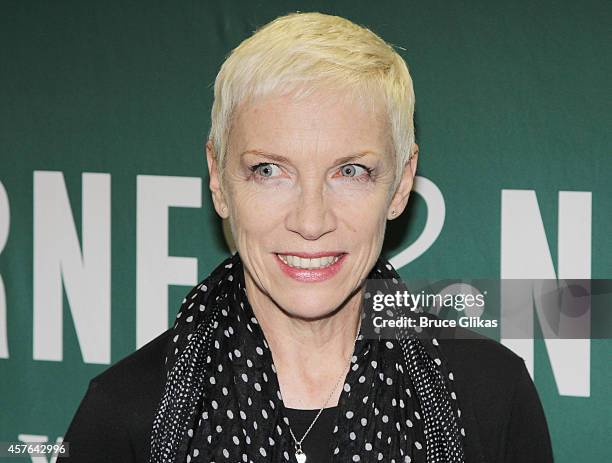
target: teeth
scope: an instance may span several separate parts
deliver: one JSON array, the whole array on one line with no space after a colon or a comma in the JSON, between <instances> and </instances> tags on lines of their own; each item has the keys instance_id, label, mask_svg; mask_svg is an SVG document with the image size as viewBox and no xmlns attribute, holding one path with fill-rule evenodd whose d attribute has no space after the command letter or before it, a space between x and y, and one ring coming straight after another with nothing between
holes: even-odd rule
<instances>
[{"instance_id":1,"label":"teeth","mask_svg":"<svg viewBox=\"0 0 612 463\"><path fill-rule=\"evenodd\" d=\"M298 256L288 255L282 255L278 254L279 258L285 263L290 266L295 268L308 269L310 270L324 268L334 264L341 256L329 256L311 259L307 258L302 258Z\"/></svg>"}]
</instances>

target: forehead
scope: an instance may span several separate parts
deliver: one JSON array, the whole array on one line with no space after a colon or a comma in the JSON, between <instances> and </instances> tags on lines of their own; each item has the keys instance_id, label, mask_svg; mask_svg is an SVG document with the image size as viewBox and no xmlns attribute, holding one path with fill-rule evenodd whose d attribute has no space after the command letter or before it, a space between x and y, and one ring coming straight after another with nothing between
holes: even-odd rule
<instances>
[{"instance_id":1,"label":"forehead","mask_svg":"<svg viewBox=\"0 0 612 463\"><path fill-rule=\"evenodd\" d=\"M386 108L380 98L357 98L346 92L321 89L306 95L296 96L292 93L278 93L266 95L240 104L235 110L230 135L230 145L236 149L260 149L287 152L303 147L314 148L318 151L337 150L341 148L345 151L375 150L384 152L388 150L391 136Z\"/></svg>"}]
</instances>

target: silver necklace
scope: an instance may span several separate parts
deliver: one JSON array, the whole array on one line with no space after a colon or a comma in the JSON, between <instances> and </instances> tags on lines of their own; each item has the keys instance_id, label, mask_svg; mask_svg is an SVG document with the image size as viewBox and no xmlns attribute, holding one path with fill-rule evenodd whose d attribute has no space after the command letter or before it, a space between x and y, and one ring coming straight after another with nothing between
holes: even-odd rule
<instances>
[{"instance_id":1,"label":"silver necklace","mask_svg":"<svg viewBox=\"0 0 612 463\"><path fill-rule=\"evenodd\" d=\"M288 426L290 433L294 441L295 447L295 456L298 463L306 463L307 458L306 455L302 449L302 443L312 428L323 411L326 407L329 401L336 390L341 380L347 373L350 367L350 362L349 365L345 368L335 384L334 387L327 398L323 406L319 411L299 441L295 436L289 424ZM359 327L357 331L357 335L354 342L356 342L359 336L359 331L361 323L360 319Z\"/></svg>"}]
</instances>

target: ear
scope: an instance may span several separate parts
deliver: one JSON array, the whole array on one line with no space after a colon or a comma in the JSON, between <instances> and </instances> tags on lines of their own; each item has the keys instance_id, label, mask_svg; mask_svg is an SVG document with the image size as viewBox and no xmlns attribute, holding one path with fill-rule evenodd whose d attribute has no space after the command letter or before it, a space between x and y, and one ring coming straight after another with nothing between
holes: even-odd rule
<instances>
[{"instance_id":1,"label":"ear","mask_svg":"<svg viewBox=\"0 0 612 463\"><path fill-rule=\"evenodd\" d=\"M390 220L397 218L402 213L406 206L412 189L417 166L419 148L417 144L413 143L410 160L405 163L400 182L395 192L388 209L387 218Z\"/></svg>"},{"instance_id":2,"label":"ear","mask_svg":"<svg viewBox=\"0 0 612 463\"><path fill-rule=\"evenodd\" d=\"M226 202L222 188L217 167L217 158L214 151L213 145L211 140L208 140L206 144L206 155L210 181L209 183L209 187L212 193L212 198L215 209L219 216L224 219L228 218L229 215L227 202Z\"/></svg>"}]
</instances>

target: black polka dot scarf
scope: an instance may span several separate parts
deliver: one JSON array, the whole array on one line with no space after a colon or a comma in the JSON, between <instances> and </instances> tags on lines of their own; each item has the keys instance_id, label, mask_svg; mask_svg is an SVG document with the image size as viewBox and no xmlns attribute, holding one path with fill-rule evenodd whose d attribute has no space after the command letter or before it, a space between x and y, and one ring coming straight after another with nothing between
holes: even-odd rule
<instances>
[{"instance_id":1,"label":"black polka dot scarf","mask_svg":"<svg viewBox=\"0 0 612 463\"><path fill-rule=\"evenodd\" d=\"M184 300L176 317L165 361L166 385L154 419L151 441L151 463L216 462L249 463L296 462L294 443L290 433L271 351L246 296L242 261L237 252L223 261L204 281L193 288ZM389 340L363 336L363 321L338 404L339 410L331 439L330 452L334 463L359 462L463 462L465 433L460 423L461 413L453 385L453 376L435 338L407 336ZM398 289L405 290L398 274L381 256L367 278L387 280Z\"/></svg>"}]
</instances>

